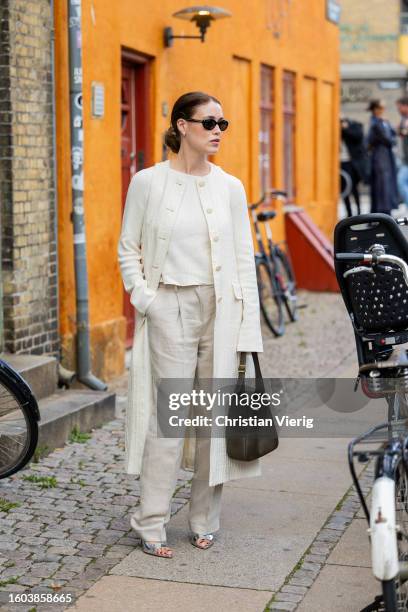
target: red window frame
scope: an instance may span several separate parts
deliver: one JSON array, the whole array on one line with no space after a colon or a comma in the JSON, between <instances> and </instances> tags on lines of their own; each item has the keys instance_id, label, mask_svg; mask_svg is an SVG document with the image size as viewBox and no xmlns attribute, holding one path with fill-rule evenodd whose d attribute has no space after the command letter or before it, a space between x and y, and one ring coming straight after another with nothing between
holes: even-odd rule
<instances>
[{"instance_id":1,"label":"red window frame","mask_svg":"<svg viewBox=\"0 0 408 612\"><path fill-rule=\"evenodd\" d=\"M273 67L267 65L261 64L260 71L260 105L259 109L260 115L260 129L258 137L259 143L259 168L260 188L262 193L273 186L274 173L273 172L274 148L274 115L275 93L275 84L274 86L275 71Z\"/></svg>"},{"instance_id":2,"label":"red window frame","mask_svg":"<svg viewBox=\"0 0 408 612\"><path fill-rule=\"evenodd\" d=\"M295 140L296 118L296 76L294 72L285 70L283 73L283 164L284 188L288 195L288 200L293 202L296 195L295 174Z\"/></svg>"}]
</instances>

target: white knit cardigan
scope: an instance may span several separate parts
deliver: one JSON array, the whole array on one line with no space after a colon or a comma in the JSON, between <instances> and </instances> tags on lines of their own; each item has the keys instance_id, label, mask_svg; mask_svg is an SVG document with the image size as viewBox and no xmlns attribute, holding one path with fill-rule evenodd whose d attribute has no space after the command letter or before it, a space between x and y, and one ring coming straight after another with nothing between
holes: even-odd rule
<instances>
[{"instance_id":1,"label":"white knit cardigan","mask_svg":"<svg viewBox=\"0 0 408 612\"><path fill-rule=\"evenodd\" d=\"M148 320L144 313L156 293L178 209L181 203L187 179L177 173L169 172L169 161L165 160L136 173L129 184L118 248L118 259L124 286L136 310L136 320L131 359L126 417L126 436L125 469L128 474L140 474L145 440L152 403L152 380L147 332ZM216 298L216 313L214 325L214 346L213 379L236 379L240 351L248 351L246 377L255 377L251 351L263 352L258 294L251 229L244 186L240 180L213 163L210 175L196 178L201 203L207 222L210 239ZM234 479L261 475L260 459L248 462L233 460L226 453L225 438L213 436L211 440L210 461L210 486ZM194 469L195 435L185 437L182 464L183 469ZM242 319L238 329L231 325L231 313L236 313L237 303L242 305Z\"/></svg>"}]
</instances>

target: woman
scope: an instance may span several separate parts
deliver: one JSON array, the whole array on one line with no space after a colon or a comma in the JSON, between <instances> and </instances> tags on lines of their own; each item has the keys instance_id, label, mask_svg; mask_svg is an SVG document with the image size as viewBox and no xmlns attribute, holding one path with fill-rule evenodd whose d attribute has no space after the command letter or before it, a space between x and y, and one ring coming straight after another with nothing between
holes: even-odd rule
<instances>
[{"instance_id":1,"label":"woman","mask_svg":"<svg viewBox=\"0 0 408 612\"><path fill-rule=\"evenodd\" d=\"M341 169L348 175L350 183L350 187L343 196L344 201L348 216L352 216L351 196L353 196L357 210L357 214L361 214L359 186L360 182L366 182L367 178L366 174L367 170L366 166L367 156L364 140L364 133L362 123L347 118L341 117Z\"/></svg>"},{"instance_id":2,"label":"woman","mask_svg":"<svg viewBox=\"0 0 408 612\"><path fill-rule=\"evenodd\" d=\"M376 99L371 101L367 109L372 113L367 139L367 143L371 161L370 180L371 212L381 212L391 214L391 210L399 205L398 199L397 176L395 157L392 149L396 142L396 133L388 121L383 118L385 108L385 104L382 100Z\"/></svg>"},{"instance_id":3,"label":"woman","mask_svg":"<svg viewBox=\"0 0 408 612\"><path fill-rule=\"evenodd\" d=\"M207 160L208 155L216 153L228 123L223 117L222 106L216 98L202 92L189 92L179 97L172 110L170 126L165 135L165 143L177 156L137 172L132 178L128 190L118 251L119 264L124 285L137 312L129 381L129 397L126 418L126 472L140 475L141 501L131 519L131 525L141 539L143 552L163 557L173 557L173 551L167 546L165 526L170 519L172 499L180 466L194 471L189 509L190 543L204 550L213 544L219 521L223 483L234 478L257 476L261 473L259 460L248 462L232 460L227 454L224 436L201 436L197 429L195 438L171 437L162 436L161 403L158 411L158 380L177 379L178 388L192 392L194 379L236 378L240 352L247 352L247 376L255 377L250 351L263 352L253 244L245 191L241 181ZM191 444L194 452L191 460Z\"/></svg>"}]
</instances>

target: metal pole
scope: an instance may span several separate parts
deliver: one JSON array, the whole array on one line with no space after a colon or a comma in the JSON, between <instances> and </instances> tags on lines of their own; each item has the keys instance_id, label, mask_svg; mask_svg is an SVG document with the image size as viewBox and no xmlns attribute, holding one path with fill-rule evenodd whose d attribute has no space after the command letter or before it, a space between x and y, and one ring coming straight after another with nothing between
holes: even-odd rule
<instances>
[{"instance_id":1,"label":"metal pole","mask_svg":"<svg viewBox=\"0 0 408 612\"><path fill-rule=\"evenodd\" d=\"M71 159L72 181L72 194L73 206L71 219L73 223L76 294L77 330L77 360L78 380L95 390L106 390L108 385L90 373L88 286L86 251L86 240L83 198L84 187L83 164L83 119L82 96L82 42L81 19L81 0L68 0L69 65L70 104Z\"/></svg>"}]
</instances>

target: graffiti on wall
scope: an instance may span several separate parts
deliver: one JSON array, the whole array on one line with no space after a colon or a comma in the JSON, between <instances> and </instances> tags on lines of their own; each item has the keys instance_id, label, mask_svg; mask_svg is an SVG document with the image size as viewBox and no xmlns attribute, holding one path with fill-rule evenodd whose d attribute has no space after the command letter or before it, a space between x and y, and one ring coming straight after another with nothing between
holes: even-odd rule
<instances>
[{"instance_id":1,"label":"graffiti on wall","mask_svg":"<svg viewBox=\"0 0 408 612\"><path fill-rule=\"evenodd\" d=\"M397 41L399 36L398 33L391 32L377 33L372 31L369 23L366 22L358 24L354 24L344 23L340 24L340 40L342 51L366 51L371 47L369 45L387 42L393 43Z\"/></svg>"}]
</instances>

